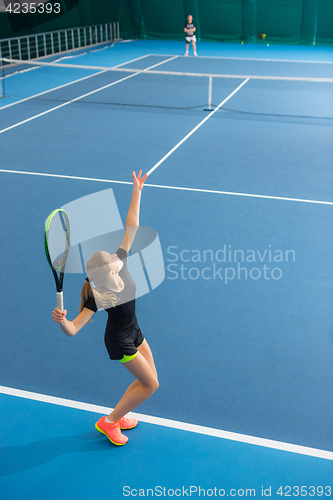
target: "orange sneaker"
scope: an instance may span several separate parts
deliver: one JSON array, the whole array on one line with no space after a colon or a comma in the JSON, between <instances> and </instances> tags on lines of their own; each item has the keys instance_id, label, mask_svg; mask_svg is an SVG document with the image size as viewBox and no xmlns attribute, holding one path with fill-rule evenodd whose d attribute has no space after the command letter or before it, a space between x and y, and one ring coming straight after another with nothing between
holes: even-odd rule
<instances>
[{"instance_id":1,"label":"orange sneaker","mask_svg":"<svg viewBox=\"0 0 333 500\"><path fill-rule=\"evenodd\" d=\"M120 425L120 429L125 430L131 429L137 426L139 421L133 418L126 418L124 417L119 420Z\"/></svg>"},{"instance_id":2,"label":"orange sneaker","mask_svg":"<svg viewBox=\"0 0 333 500\"><path fill-rule=\"evenodd\" d=\"M95 428L100 432L106 435L112 443L118 446L125 445L129 439L121 433L120 428L120 421L112 422L114 423L109 423L105 421L105 415L95 424Z\"/></svg>"}]
</instances>

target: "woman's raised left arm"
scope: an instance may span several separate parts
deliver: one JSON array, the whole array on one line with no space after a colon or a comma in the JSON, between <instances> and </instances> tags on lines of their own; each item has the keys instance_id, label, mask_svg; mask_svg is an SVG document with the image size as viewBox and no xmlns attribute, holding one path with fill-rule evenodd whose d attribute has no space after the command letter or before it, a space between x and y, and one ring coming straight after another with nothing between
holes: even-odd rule
<instances>
[{"instance_id":1,"label":"woman's raised left arm","mask_svg":"<svg viewBox=\"0 0 333 500\"><path fill-rule=\"evenodd\" d=\"M141 201L141 194L145 180L147 179L147 172L141 179L142 170L140 170L137 177L134 170L132 174L133 180L133 188L132 197L129 209L126 220L126 232L120 247L128 252L132 244L137 230L139 226L140 205Z\"/></svg>"}]
</instances>

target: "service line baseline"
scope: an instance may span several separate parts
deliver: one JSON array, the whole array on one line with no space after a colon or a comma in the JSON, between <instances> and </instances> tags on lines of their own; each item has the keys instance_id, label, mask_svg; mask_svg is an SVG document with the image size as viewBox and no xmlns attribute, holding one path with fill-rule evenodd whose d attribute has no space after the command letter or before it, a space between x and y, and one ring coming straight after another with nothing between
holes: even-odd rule
<instances>
[{"instance_id":1,"label":"service line baseline","mask_svg":"<svg viewBox=\"0 0 333 500\"><path fill-rule=\"evenodd\" d=\"M145 186L155 188L166 189L204 193L225 195L246 197L276 200L325 205L333 205L333 201L323 201L319 200L303 199L265 195L245 193L230 192L219 190L213 190L197 188L162 185L145 183ZM132 182L128 181L115 180L74 176L38 172L20 171L4 169L0 169L0 172L5 173L24 175L40 176L45 177L58 178L96 182L132 185Z\"/></svg>"}]
</instances>

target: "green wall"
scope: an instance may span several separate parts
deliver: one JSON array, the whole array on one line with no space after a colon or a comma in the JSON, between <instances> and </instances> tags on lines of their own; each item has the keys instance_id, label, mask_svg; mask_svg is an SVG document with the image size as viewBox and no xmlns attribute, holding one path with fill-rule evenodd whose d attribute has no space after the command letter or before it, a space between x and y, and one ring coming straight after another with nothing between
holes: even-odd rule
<instances>
[{"instance_id":1,"label":"green wall","mask_svg":"<svg viewBox=\"0 0 333 500\"><path fill-rule=\"evenodd\" d=\"M32 14L9 15L0 12L0 39L32 33L37 33L78 26L119 21L122 38L149 38L179 40L184 39L184 25L186 17L192 14L197 27L197 36L199 40L228 42L252 42L263 43L258 36L260 32L266 33L266 42L292 44L321 45L333 45L333 0L49 0L61 2L63 15L38 17Z\"/></svg>"}]
</instances>

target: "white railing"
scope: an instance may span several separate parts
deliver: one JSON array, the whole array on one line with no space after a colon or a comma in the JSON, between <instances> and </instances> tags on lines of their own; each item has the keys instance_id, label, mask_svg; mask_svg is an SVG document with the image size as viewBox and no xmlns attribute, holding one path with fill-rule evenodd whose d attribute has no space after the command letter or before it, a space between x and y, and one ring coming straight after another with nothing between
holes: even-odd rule
<instances>
[{"instance_id":1,"label":"white railing","mask_svg":"<svg viewBox=\"0 0 333 500\"><path fill-rule=\"evenodd\" d=\"M120 39L119 22L108 23L90 26L71 28L62 30L36 34L13 38L0 40L0 58L4 58L24 60L28 60L47 56L68 51L92 46L111 41L115 41Z\"/></svg>"}]
</instances>

